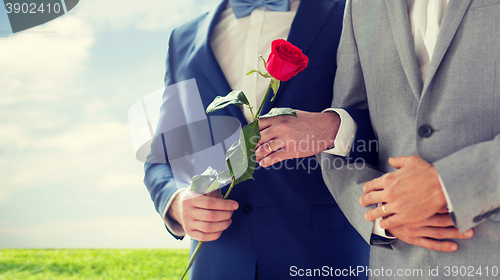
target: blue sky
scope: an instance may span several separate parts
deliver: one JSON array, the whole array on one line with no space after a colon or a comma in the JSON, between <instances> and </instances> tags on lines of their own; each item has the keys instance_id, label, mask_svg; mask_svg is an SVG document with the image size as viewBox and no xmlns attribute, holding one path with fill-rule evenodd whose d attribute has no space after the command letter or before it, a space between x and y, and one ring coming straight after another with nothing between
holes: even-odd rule
<instances>
[{"instance_id":1,"label":"blue sky","mask_svg":"<svg viewBox=\"0 0 500 280\"><path fill-rule=\"evenodd\" d=\"M83 0L67 14L46 24L6 37L0 37L0 248L145 248L188 247L188 242L176 242L166 231L143 183L142 163L135 159L128 127L128 109L139 99L163 87L163 79L168 38L171 29L214 7L219 0L144 0L140 1L122 0Z\"/></svg>"}]
</instances>

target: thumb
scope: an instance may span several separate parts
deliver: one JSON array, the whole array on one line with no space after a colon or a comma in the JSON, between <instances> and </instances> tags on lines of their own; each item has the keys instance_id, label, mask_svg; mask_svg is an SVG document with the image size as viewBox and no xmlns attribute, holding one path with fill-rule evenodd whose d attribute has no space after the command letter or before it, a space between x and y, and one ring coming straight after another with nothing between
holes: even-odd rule
<instances>
[{"instance_id":1,"label":"thumb","mask_svg":"<svg viewBox=\"0 0 500 280\"><path fill-rule=\"evenodd\" d=\"M410 163L410 158L405 156L399 156L401 157L393 158L389 158L389 160L388 161L391 166L397 169L399 169L405 166Z\"/></svg>"},{"instance_id":2,"label":"thumb","mask_svg":"<svg viewBox=\"0 0 500 280\"><path fill-rule=\"evenodd\" d=\"M212 205L213 209L224 210L234 210L238 209L239 205L236 201L228 199L223 199L223 196L216 190L205 195L206 198L206 196L216 198L214 201L216 201L216 205Z\"/></svg>"}]
</instances>

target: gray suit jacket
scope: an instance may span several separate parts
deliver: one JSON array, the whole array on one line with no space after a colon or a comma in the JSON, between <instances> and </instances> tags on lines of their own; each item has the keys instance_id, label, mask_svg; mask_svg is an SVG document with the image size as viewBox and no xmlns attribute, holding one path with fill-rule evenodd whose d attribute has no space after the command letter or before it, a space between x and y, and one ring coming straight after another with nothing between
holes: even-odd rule
<instances>
[{"instance_id":1,"label":"gray suit jacket","mask_svg":"<svg viewBox=\"0 0 500 280\"><path fill-rule=\"evenodd\" d=\"M482 266L484 278L487 266L492 277L492 266L500 267L500 30L500 0L450 0L442 22L438 39L425 82L421 78L415 54L406 1L402 0L352 0L347 3L344 21L344 28L338 52L338 68L335 82L334 107L369 108L373 128L379 141L379 170L344 165L340 167L337 159L323 153L324 178L331 192L351 223L369 243L373 224L364 220L363 215L367 209L360 206L358 202L364 183L394 170L387 162L389 157L418 155L435 166L443 180L454 208L453 216L456 225L462 232L473 227L476 235L470 240L457 240L459 251L452 253L443 253L427 250L398 240L389 245L372 247L370 264L372 269L391 269L394 277L400 269L422 269L423 278L429 278L429 267L434 269L438 266L439 278L454 279L464 275L463 270L453 276L452 266L466 266L467 273ZM479 278L479 274L473 274L474 278Z\"/></svg>"}]
</instances>

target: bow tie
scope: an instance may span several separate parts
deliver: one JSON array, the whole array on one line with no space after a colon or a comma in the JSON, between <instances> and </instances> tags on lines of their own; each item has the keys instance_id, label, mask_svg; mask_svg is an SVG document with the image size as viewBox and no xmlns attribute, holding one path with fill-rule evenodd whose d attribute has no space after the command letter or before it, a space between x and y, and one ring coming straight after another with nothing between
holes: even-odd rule
<instances>
[{"instance_id":1,"label":"bow tie","mask_svg":"<svg viewBox=\"0 0 500 280\"><path fill-rule=\"evenodd\" d=\"M237 18L245 17L250 14L256 8L263 6L273 11L290 11L290 0L229 0L229 3L233 11Z\"/></svg>"}]
</instances>

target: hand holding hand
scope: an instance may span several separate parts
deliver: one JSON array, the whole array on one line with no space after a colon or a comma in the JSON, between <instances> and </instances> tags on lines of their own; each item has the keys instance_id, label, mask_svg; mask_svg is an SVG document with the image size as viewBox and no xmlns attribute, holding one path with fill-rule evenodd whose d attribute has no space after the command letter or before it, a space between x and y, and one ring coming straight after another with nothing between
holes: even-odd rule
<instances>
[{"instance_id":1,"label":"hand holding hand","mask_svg":"<svg viewBox=\"0 0 500 280\"><path fill-rule=\"evenodd\" d=\"M359 201L362 206L366 206L379 203L386 203L374 209L368 210L365 214L365 220L372 221L380 217L387 217L380 222L380 226L385 229L388 229L424 220L439 212L442 208L446 206L446 201L439 181L437 172L433 166L418 156L390 158L388 163L398 170L384 175L365 184L363 190L365 194L361 196Z\"/></svg>"},{"instance_id":2,"label":"hand holding hand","mask_svg":"<svg viewBox=\"0 0 500 280\"><path fill-rule=\"evenodd\" d=\"M193 238L200 241L212 241L218 239L224 230L228 228L232 222L231 218L234 210L238 209L238 202L231 200L223 200L217 190L205 195L197 195L185 189L175 197L167 213L175 220L180 223L186 233Z\"/></svg>"},{"instance_id":3,"label":"hand holding hand","mask_svg":"<svg viewBox=\"0 0 500 280\"><path fill-rule=\"evenodd\" d=\"M259 120L261 139L257 145L255 150L257 163L258 161L262 167L266 167L284 160L294 158L300 158L315 155L332 146L340 124L340 118L336 112L314 113L296 110L297 118L290 116L281 116Z\"/></svg>"},{"instance_id":4,"label":"hand holding hand","mask_svg":"<svg viewBox=\"0 0 500 280\"><path fill-rule=\"evenodd\" d=\"M473 235L473 230L470 229L460 235L458 228L451 227L454 225L449 213L439 213L422 221L395 227L387 230L395 237L410 244L433 250L447 252L455 252L458 248L457 244L454 242L442 239L470 239Z\"/></svg>"}]
</instances>

